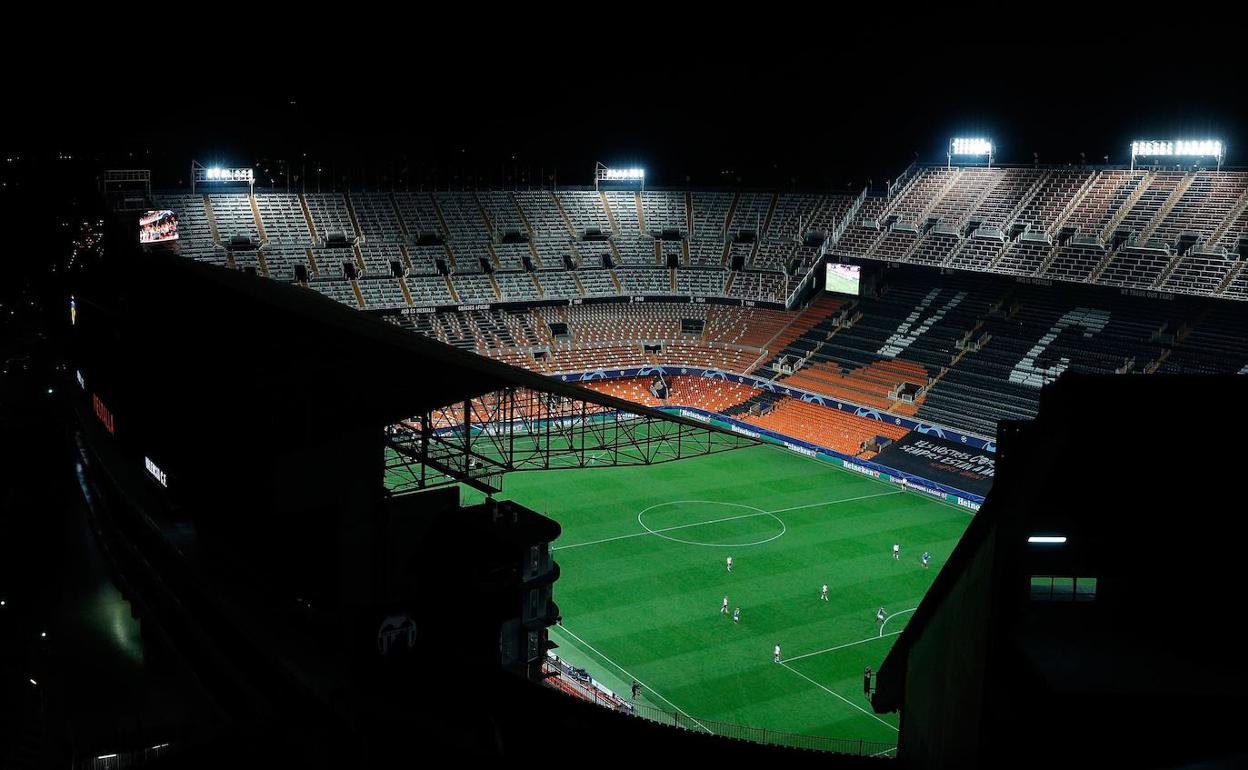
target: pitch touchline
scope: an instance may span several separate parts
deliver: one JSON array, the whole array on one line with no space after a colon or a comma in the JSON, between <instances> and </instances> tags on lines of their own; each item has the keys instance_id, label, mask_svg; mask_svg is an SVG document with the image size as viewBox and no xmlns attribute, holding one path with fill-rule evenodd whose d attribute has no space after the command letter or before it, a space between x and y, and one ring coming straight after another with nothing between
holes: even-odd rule
<instances>
[{"instance_id":1,"label":"pitch touchline","mask_svg":"<svg viewBox=\"0 0 1248 770\"><path fill-rule=\"evenodd\" d=\"M895 731L899 732L899 728L880 718L875 714L867 711L860 706L847 699L798 671L790 667L787 662L782 662L781 665L788 670L835 697Z\"/></svg>"},{"instance_id":2,"label":"pitch touchline","mask_svg":"<svg viewBox=\"0 0 1248 770\"><path fill-rule=\"evenodd\" d=\"M714 734L711 730L663 696L617 664L604 654L597 650L563 625L555 626L566 633L588 649L592 651L630 678L674 708L680 713L709 733Z\"/></svg>"},{"instance_id":3,"label":"pitch touchline","mask_svg":"<svg viewBox=\"0 0 1248 770\"><path fill-rule=\"evenodd\" d=\"M848 502L877 497L901 494L901 489L892 491L804 505L768 511L757 511L753 513L681 525L605 538L598 540L552 547L551 551L575 548L619 540L672 531L687 528L765 515L772 515L777 513ZM693 502L717 503L720 501L689 501ZM736 503L727 503L732 505Z\"/></svg>"}]
</instances>

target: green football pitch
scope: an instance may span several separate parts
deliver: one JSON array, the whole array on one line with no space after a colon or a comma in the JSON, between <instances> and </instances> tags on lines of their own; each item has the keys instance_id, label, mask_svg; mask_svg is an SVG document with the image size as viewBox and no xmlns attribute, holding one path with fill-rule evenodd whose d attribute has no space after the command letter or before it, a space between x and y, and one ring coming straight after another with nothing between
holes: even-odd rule
<instances>
[{"instance_id":1,"label":"green football pitch","mask_svg":"<svg viewBox=\"0 0 1248 770\"><path fill-rule=\"evenodd\" d=\"M554 590L564 623L551 629L555 652L625 698L634 679L643 685L641 702L683 716L682 722L714 721L800 734L896 743L897 715L874 715L861 689L864 667L877 669L971 519L967 511L775 446L754 447L649 466L509 473L502 495L558 520L563 531L553 550L562 572ZM481 494L464 489L464 503L478 502ZM782 646L782 664L773 663L774 645ZM875 618L881 605L889 615L883 626ZM919 562L924 550L932 555L929 569ZM891 557L893 543L901 544L900 561ZM740 622L732 621L731 610L740 607ZM830 600L819 598L826 582ZM720 613L726 595L730 614Z\"/></svg>"},{"instance_id":2,"label":"green football pitch","mask_svg":"<svg viewBox=\"0 0 1248 770\"><path fill-rule=\"evenodd\" d=\"M825 281L825 290L831 292L858 296L860 287L858 278L852 278L832 272L828 272Z\"/></svg>"}]
</instances>

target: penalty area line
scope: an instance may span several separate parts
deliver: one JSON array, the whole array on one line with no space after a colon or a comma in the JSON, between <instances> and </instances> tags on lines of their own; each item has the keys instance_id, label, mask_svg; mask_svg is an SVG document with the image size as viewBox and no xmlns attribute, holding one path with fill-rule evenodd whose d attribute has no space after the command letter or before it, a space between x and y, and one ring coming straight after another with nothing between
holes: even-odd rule
<instances>
[{"instance_id":1,"label":"penalty area line","mask_svg":"<svg viewBox=\"0 0 1248 770\"><path fill-rule=\"evenodd\" d=\"M897 631L866 638L860 640L843 644L833 647L787 658L785 662L790 662L827 653L870 642L877 641L882 638L900 635L901 631Z\"/></svg>"},{"instance_id":2,"label":"penalty area line","mask_svg":"<svg viewBox=\"0 0 1248 770\"><path fill-rule=\"evenodd\" d=\"M838 693L828 688L789 666L787 662L782 662L780 665L803 679L861 712L893 730L899 733L899 728L882 719L875 714L864 709Z\"/></svg>"}]
</instances>

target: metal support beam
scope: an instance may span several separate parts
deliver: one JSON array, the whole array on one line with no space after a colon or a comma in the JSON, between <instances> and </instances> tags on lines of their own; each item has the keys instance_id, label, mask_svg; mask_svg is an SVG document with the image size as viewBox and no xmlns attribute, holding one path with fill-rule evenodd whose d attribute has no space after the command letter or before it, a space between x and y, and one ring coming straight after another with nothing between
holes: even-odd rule
<instances>
[{"instance_id":1,"label":"metal support beam","mask_svg":"<svg viewBox=\"0 0 1248 770\"><path fill-rule=\"evenodd\" d=\"M402 421L387 430L387 481L392 492L401 493L462 482L489 494L500 491L502 474L515 471L642 465L648 465L755 445L756 440L717 428L670 419L656 412L636 414L578 399L512 386Z\"/></svg>"}]
</instances>

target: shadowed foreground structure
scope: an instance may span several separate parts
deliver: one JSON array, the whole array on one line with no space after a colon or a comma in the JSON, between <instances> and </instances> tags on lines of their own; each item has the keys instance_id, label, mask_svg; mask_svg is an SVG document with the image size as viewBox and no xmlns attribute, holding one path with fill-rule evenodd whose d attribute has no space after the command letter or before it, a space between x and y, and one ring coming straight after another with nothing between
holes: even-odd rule
<instances>
[{"instance_id":1,"label":"shadowed foreground structure","mask_svg":"<svg viewBox=\"0 0 1248 770\"><path fill-rule=\"evenodd\" d=\"M1240 765L1245 761L1241 719L1248 705L1248 675L1239 634L1232 628L1242 600L1242 561L1237 554L1246 534L1241 499L1243 418L1229 413L1219 431L1195 436L1190 412L1214 397L1225 403L1241 403L1248 390L1244 377L1114 377L1067 375L1044 391L1036 420L1001 424L996 482L984 505L881 668L873 704L879 713L901 710L899 758L924 766L1050 766L1067 762L1172 768L1195 761ZM1095 430L1104 440L1090 446L1079 431ZM1191 452L1182 463L1169 451L1181 447ZM1115 406L1112 412L1098 406L1109 393ZM1065 542L1036 542L1037 538L1065 538Z\"/></svg>"}]
</instances>

